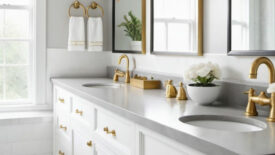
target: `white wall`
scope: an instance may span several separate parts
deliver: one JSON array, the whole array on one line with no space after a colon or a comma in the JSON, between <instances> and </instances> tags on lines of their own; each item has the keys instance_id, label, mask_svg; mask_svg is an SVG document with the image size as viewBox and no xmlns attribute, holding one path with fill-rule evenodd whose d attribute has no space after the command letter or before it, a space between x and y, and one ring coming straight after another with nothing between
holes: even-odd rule
<instances>
[{"instance_id":1,"label":"white wall","mask_svg":"<svg viewBox=\"0 0 275 155\"><path fill-rule=\"evenodd\" d=\"M150 2L151 1L147 0L147 55L129 55L132 61L134 58L136 64L131 61L131 67L140 70L144 70L176 75L177 76L182 76L184 72L191 64L211 61L220 65L222 69L223 73L223 80L227 81L238 82L248 81L252 82L263 83L267 83L268 79L268 73L267 69L261 66L259 71L258 80L249 80L248 76L251 64L256 57L240 57L242 56L235 57L231 56L227 56L227 22L228 0L205 0L204 3L204 57L186 56L159 56L150 54ZM112 65L117 65L117 61L120 54L112 54ZM271 58L275 64L275 57L268 57Z\"/></svg>"},{"instance_id":2,"label":"white wall","mask_svg":"<svg viewBox=\"0 0 275 155\"><path fill-rule=\"evenodd\" d=\"M47 0L47 62L47 97L48 103L52 103L52 86L50 80L51 77L102 77L107 75L106 68L111 58L108 54L112 53L107 51L111 51L112 47L112 0L101 1L103 0L97 0L98 4L102 6L105 14L103 18L104 40L104 47L105 52L101 53L93 53L81 51L73 52L67 52L68 31L68 27L69 20L68 11L69 7L73 2L73 0ZM89 13L92 16L97 16L101 15L101 11L98 9L96 10L90 10ZM78 10L72 9L72 15L82 15L82 10ZM78 0L86 7L93 1L82 0Z\"/></svg>"},{"instance_id":3,"label":"white wall","mask_svg":"<svg viewBox=\"0 0 275 155\"><path fill-rule=\"evenodd\" d=\"M68 31L69 25L68 27L69 20L68 11L69 7L73 2L73 0L47 0L47 48L67 48L68 35ZM110 34L112 34L112 0L94 0L100 4L104 9L105 14L103 18L104 42L104 50L109 51L111 50L112 40L112 38ZM95 16L101 15L101 11L99 9L95 10L90 10L88 15ZM72 9L72 15L82 15L83 11L79 9L79 10ZM82 0L78 0L86 7L88 7L92 1Z\"/></svg>"}]
</instances>

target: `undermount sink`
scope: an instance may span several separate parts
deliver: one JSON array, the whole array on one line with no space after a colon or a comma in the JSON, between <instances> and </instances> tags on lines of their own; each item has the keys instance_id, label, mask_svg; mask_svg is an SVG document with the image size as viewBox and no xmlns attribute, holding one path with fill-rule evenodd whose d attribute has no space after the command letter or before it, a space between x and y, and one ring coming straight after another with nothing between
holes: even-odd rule
<instances>
[{"instance_id":1,"label":"undermount sink","mask_svg":"<svg viewBox=\"0 0 275 155\"><path fill-rule=\"evenodd\" d=\"M112 83L87 83L82 85L83 87L98 88L119 88L122 86L120 84Z\"/></svg>"},{"instance_id":2,"label":"undermount sink","mask_svg":"<svg viewBox=\"0 0 275 155\"><path fill-rule=\"evenodd\" d=\"M224 131L237 132L251 132L264 130L267 126L264 122L258 120L247 118L235 117L231 116L213 115L193 115L189 116L184 116L179 118L180 121L187 124L198 127L212 129Z\"/></svg>"}]
</instances>

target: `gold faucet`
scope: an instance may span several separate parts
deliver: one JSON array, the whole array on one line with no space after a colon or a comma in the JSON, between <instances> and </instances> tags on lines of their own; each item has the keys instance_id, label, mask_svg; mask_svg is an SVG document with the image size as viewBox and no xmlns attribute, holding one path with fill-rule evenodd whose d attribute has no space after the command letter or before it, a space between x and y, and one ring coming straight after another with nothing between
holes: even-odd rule
<instances>
[{"instance_id":1,"label":"gold faucet","mask_svg":"<svg viewBox=\"0 0 275 155\"><path fill-rule=\"evenodd\" d=\"M126 71L125 73L116 69L113 79L113 81L118 81L118 78L121 77L125 77L125 83L130 83L130 79L129 64L129 60L128 56L124 54L125 55L121 55L119 59L118 64L121 64L121 60L125 58L126 60Z\"/></svg>"},{"instance_id":2,"label":"gold faucet","mask_svg":"<svg viewBox=\"0 0 275 155\"><path fill-rule=\"evenodd\" d=\"M258 114L256 108L255 103L259 104L262 106L268 105L271 106L270 113L269 118L268 116L267 121L271 122L275 122L275 92L273 93L271 93L271 97L270 98L264 93L266 92L260 92L259 96L255 96L255 90L251 88L247 93L248 95L248 103L246 109L245 115L250 116L257 116ZM250 76L248 76L252 79L256 79L257 77L257 73L258 69L261 64L266 64L269 70L269 81L270 83L274 83L275 81L275 71L274 66L270 59L269 59L265 57L260 57L253 62L250 72Z\"/></svg>"}]
</instances>

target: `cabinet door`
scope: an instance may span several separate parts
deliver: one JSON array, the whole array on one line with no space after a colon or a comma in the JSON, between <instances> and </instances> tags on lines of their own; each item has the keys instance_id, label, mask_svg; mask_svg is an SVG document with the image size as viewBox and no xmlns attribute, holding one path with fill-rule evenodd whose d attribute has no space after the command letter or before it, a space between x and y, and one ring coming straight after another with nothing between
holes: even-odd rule
<instances>
[{"instance_id":1,"label":"cabinet door","mask_svg":"<svg viewBox=\"0 0 275 155\"><path fill-rule=\"evenodd\" d=\"M55 134L55 146L54 153L52 154L57 155L70 155L72 154L71 150L72 150L70 138L69 140L68 137L64 135L64 133L59 132L61 131L57 131Z\"/></svg>"},{"instance_id":2,"label":"cabinet door","mask_svg":"<svg viewBox=\"0 0 275 155\"><path fill-rule=\"evenodd\" d=\"M103 145L99 143L97 143L96 146L96 155L119 155L117 154L111 150L111 149L106 147Z\"/></svg>"},{"instance_id":3,"label":"cabinet door","mask_svg":"<svg viewBox=\"0 0 275 155\"><path fill-rule=\"evenodd\" d=\"M75 130L73 130L73 154L76 155L94 155L94 141L92 140L92 136L86 135L82 132Z\"/></svg>"},{"instance_id":4,"label":"cabinet door","mask_svg":"<svg viewBox=\"0 0 275 155\"><path fill-rule=\"evenodd\" d=\"M139 151L138 155L202 155L203 153L197 151L192 148L181 144L173 140L158 134L152 131L139 127L139 132L138 130L139 138Z\"/></svg>"}]
</instances>

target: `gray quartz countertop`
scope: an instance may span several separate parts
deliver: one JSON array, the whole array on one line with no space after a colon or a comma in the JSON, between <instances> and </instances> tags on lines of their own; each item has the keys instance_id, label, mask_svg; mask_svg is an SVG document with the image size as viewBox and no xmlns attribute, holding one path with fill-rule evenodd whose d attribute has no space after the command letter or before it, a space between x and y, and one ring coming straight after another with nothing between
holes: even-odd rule
<instances>
[{"instance_id":1,"label":"gray quartz countertop","mask_svg":"<svg viewBox=\"0 0 275 155\"><path fill-rule=\"evenodd\" d=\"M275 154L275 123L266 123L266 116L260 116L251 118L261 121L266 124L266 128L260 131L250 132L238 132L222 131L196 127L179 121L180 116L199 115L224 115L245 118L243 110L234 109L229 107L201 106L196 104L189 100L187 101L179 101L175 99L169 99L165 98L165 90L145 90L133 87L128 84L121 83L120 87L113 88L111 87L84 87L81 85L88 83L114 83L111 79L104 78L90 79L73 79L52 79L53 83L69 91L74 94L130 120L138 124L190 147L207 154Z\"/></svg>"}]
</instances>

